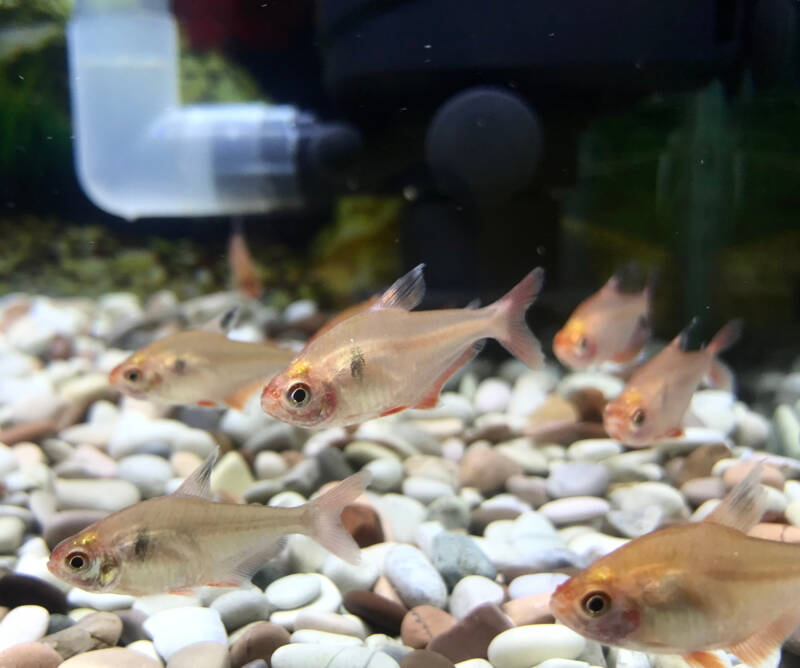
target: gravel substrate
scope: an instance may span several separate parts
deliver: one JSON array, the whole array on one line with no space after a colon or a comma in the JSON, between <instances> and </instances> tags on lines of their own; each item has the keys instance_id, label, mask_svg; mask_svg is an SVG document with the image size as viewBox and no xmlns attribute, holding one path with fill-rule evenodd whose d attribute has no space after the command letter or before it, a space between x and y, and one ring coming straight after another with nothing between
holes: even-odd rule
<instances>
[{"instance_id":1,"label":"gravel substrate","mask_svg":"<svg viewBox=\"0 0 800 668\"><path fill-rule=\"evenodd\" d=\"M130 352L104 342L137 346L171 327L177 303L162 292L142 307L133 295L113 294L96 301L13 296L0 299L0 606L0 667L233 668L367 667L562 668L665 666L666 658L606 648L555 623L547 605L550 593L571 573L635 537L669 524L702 519L762 454L770 457L762 478L769 491L767 514L755 535L800 543L800 422L796 397L787 389L768 419L721 390L698 390L686 419L686 436L651 447L629 449L605 437L600 420L604 402L622 389L621 380L601 373L566 374L554 365L535 372L512 360L495 367L480 358L449 382L435 410L406 412L346 429L307 432L274 421L252 400L244 411L161 407L119 396L109 387L107 373ZM50 550L57 542L109 513L145 499L172 491L219 444L223 453L212 475L211 486L220 501L290 506L305 502L328 484L363 468L373 473L370 488L342 517L362 549L362 564L352 567L304 536L291 536L284 551L255 575L252 584L239 589L203 588L190 597L168 594L143 597L89 593L59 582L46 568ZM256 341L263 330L303 333L303 324L292 313L314 316L313 303L281 314L252 303L233 336ZM181 306L185 322L198 324L233 296L214 295ZM150 331L119 327L138 320L156 324Z\"/></svg>"}]
</instances>

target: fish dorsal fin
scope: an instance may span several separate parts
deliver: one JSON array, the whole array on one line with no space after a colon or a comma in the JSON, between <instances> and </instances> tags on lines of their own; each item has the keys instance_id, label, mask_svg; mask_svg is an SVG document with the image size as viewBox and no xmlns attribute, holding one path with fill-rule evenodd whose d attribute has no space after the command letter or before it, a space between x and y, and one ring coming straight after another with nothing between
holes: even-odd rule
<instances>
[{"instance_id":1,"label":"fish dorsal fin","mask_svg":"<svg viewBox=\"0 0 800 668\"><path fill-rule=\"evenodd\" d=\"M227 309L204 324L200 329L204 331L221 334L225 334L235 326L241 314L241 305L237 304Z\"/></svg>"},{"instance_id":2,"label":"fish dorsal fin","mask_svg":"<svg viewBox=\"0 0 800 668\"><path fill-rule=\"evenodd\" d=\"M375 304L370 307L374 310L381 309L392 309L411 310L420 304L425 294L425 284L423 274L424 264L419 264L406 274L395 281L380 297Z\"/></svg>"},{"instance_id":3,"label":"fish dorsal fin","mask_svg":"<svg viewBox=\"0 0 800 668\"><path fill-rule=\"evenodd\" d=\"M602 289L606 292L631 294L638 291L630 289L630 284L634 282L642 282L636 280L641 274L641 269L639 263L635 261L631 261L621 267L607 280Z\"/></svg>"},{"instance_id":4,"label":"fish dorsal fin","mask_svg":"<svg viewBox=\"0 0 800 668\"><path fill-rule=\"evenodd\" d=\"M730 651L750 667L755 668L777 665L777 661L769 661L780 647L784 640L795 627L800 619L800 612L794 610L782 615L750 636L731 647Z\"/></svg>"},{"instance_id":5,"label":"fish dorsal fin","mask_svg":"<svg viewBox=\"0 0 800 668\"><path fill-rule=\"evenodd\" d=\"M673 344L681 351L686 353L689 349L689 339L692 331L699 321L699 318L695 315L673 341Z\"/></svg>"},{"instance_id":6,"label":"fish dorsal fin","mask_svg":"<svg viewBox=\"0 0 800 668\"><path fill-rule=\"evenodd\" d=\"M766 506L766 495L760 483L763 464L759 461L744 478L732 489L718 506L704 521L711 522L734 528L746 533L761 520Z\"/></svg>"},{"instance_id":7,"label":"fish dorsal fin","mask_svg":"<svg viewBox=\"0 0 800 668\"><path fill-rule=\"evenodd\" d=\"M190 474L173 494L176 496L191 497L196 497L206 499L211 499L210 476L218 456L219 446L215 448L202 464Z\"/></svg>"},{"instance_id":8,"label":"fish dorsal fin","mask_svg":"<svg viewBox=\"0 0 800 668\"><path fill-rule=\"evenodd\" d=\"M481 306L481 302L480 298L475 298L466 304L464 308L467 310L478 310Z\"/></svg>"}]
</instances>

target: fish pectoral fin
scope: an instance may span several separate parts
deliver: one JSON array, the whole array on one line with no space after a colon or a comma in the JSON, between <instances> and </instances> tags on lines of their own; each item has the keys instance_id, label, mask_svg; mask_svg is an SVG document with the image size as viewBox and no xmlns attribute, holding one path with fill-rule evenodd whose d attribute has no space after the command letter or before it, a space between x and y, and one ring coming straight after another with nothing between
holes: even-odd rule
<instances>
[{"instance_id":1,"label":"fish pectoral fin","mask_svg":"<svg viewBox=\"0 0 800 668\"><path fill-rule=\"evenodd\" d=\"M264 378L249 383L231 394L224 397L224 402L230 407L236 410L243 410L245 405L250 397L261 391L268 381L268 378Z\"/></svg>"},{"instance_id":2,"label":"fish pectoral fin","mask_svg":"<svg viewBox=\"0 0 800 668\"><path fill-rule=\"evenodd\" d=\"M456 358L434 382L426 394L412 407L420 409L429 409L435 407L438 402L438 399L444 385L451 376L480 352L485 342L483 339L472 344L456 357Z\"/></svg>"},{"instance_id":3,"label":"fish pectoral fin","mask_svg":"<svg viewBox=\"0 0 800 668\"><path fill-rule=\"evenodd\" d=\"M383 417L395 414L407 409L409 406L398 406L387 410L380 413L379 417Z\"/></svg>"},{"instance_id":4,"label":"fish pectoral fin","mask_svg":"<svg viewBox=\"0 0 800 668\"><path fill-rule=\"evenodd\" d=\"M201 465L190 474L173 494L176 496L188 496L197 497L210 500L212 496L210 485L210 476L218 456L219 447L215 447L212 452Z\"/></svg>"},{"instance_id":5,"label":"fish pectoral fin","mask_svg":"<svg viewBox=\"0 0 800 668\"><path fill-rule=\"evenodd\" d=\"M726 664L721 658L711 651L697 651L683 656L684 661L697 668L726 668Z\"/></svg>"},{"instance_id":6,"label":"fish pectoral fin","mask_svg":"<svg viewBox=\"0 0 800 668\"><path fill-rule=\"evenodd\" d=\"M766 495L760 483L762 468L760 461L751 470L727 495L717 507L704 521L711 522L734 528L746 533L761 520L766 507Z\"/></svg>"},{"instance_id":7,"label":"fish pectoral fin","mask_svg":"<svg viewBox=\"0 0 800 668\"><path fill-rule=\"evenodd\" d=\"M204 399L196 401L196 405L203 407L208 407L215 408L219 406L219 405L216 401Z\"/></svg>"},{"instance_id":8,"label":"fish pectoral fin","mask_svg":"<svg viewBox=\"0 0 800 668\"><path fill-rule=\"evenodd\" d=\"M677 427L668 431L665 435L665 437L670 438L679 438L683 436L684 432L682 428Z\"/></svg>"},{"instance_id":9,"label":"fish pectoral fin","mask_svg":"<svg viewBox=\"0 0 800 668\"><path fill-rule=\"evenodd\" d=\"M752 668L757 668L767 663L774 652L779 651L782 644L786 637L800 621L800 614L796 610L780 616L769 624L750 636L729 648L731 652Z\"/></svg>"},{"instance_id":10,"label":"fish pectoral fin","mask_svg":"<svg viewBox=\"0 0 800 668\"><path fill-rule=\"evenodd\" d=\"M650 336L650 329L647 317L641 316L633 333L625 348L617 353L611 358L613 362L620 363L628 362L636 357L641 351Z\"/></svg>"}]
</instances>

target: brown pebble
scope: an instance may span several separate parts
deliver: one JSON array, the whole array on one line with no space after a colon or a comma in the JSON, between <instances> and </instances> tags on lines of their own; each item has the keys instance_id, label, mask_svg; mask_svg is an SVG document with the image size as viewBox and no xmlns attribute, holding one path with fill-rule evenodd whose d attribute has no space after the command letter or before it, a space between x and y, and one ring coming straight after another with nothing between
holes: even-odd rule
<instances>
[{"instance_id":1,"label":"brown pebble","mask_svg":"<svg viewBox=\"0 0 800 668\"><path fill-rule=\"evenodd\" d=\"M404 644L415 649L424 649L434 637L452 628L458 622L453 616L443 610L431 605L420 605L413 608L407 612L402 621L400 632Z\"/></svg>"},{"instance_id":2,"label":"brown pebble","mask_svg":"<svg viewBox=\"0 0 800 668\"><path fill-rule=\"evenodd\" d=\"M418 649L404 657L399 664L401 668L455 668L453 663L441 654L423 649Z\"/></svg>"},{"instance_id":3,"label":"brown pebble","mask_svg":"<svg viewBox=\"0 0 800 668\"><path fill-rule=\"evenodd\" d=\"M0 668L54 668L62 663L63 659L56 651L49 647L37 642L28 642L16 645L0 653Z\"/></svg>"},{"instance_id":4,"label":"brown pebble","mask_svg":"<svg viewBox=\"0 0 800 668\"><path fill-rule=\"evenodd\" d=\"M462 486L474 487L483 493L488 493L502 488L509 477L523 473L519 463L504 455L485 444L477 444L472 446L467 450L460 463L459 474L460 481Z\"/></svg>"},{"instance_id":5,"label":"brown pebble","mask_svg":"<svg viewBox=\"0 0 800 668\"><path fill-rule=\"evenodd\" d=\"M231 645L229 653L232 668L240 668L251 661L262 659L268 662L275 650L279 647L289 643L290 636L286 629L271 622L261 621L249 626L247 630Z\"/></svg>"},{"instance_id":6,"label":"brown pebble","mask_svg":"<svg viewBox=\"0 0 800 668\"><path fill-rule=\"evenodd\" d=\"M546 489L546 480L541 477L522 475L513 475L506 482L506 488L508 492L537 508L547 502L549 499Z\"/></svg>"},{"instance_id":7,"label":"brown pebble","mask_svg":"<svg viewBox=\"0 0 800 668\"><path fill-rule=\"evenodd\" d=\"M183 451L178 451L171 455L170 460L170 464L176 476L182 478L188 477L193 472L203 463L202 458L193 452Z\"/></svg>"},{"instance_id":8,"label":"brown pebble","mask_svg":"<svg viewBox=\"0 0 800 668\"><path fill-rule=\"evenodd\" d=\"M603 412L607 402L605 396L599 389L589 387L575 389L566 399L573 405L577 412L578 416L578 421L587 422L602 423L603 419Z\"/></svg>"},{"instance_id":9,"label":"brown pebble","mask_svg":"<svg viewBox=\"0 0 800 668\"><path fill-rule=\"evenodd\" d=\"M215 642L197 642L182 648L169 658L166 668L230 668L231 664L227 647Z\"/></svg>"},{"instance_id":10,"label":"brown pebble","mask_svg":"<svg viewBox=\"0 0 800 668\"><path fill-rule=\"evenodd\" d=\"M344 595L344 607L351 613L358 616L380 632L395 636L399 635L402 621L406 613L406 609L394 602L370 591L362 590L353 590Z\"/></svg>"},{"instance_id":11,"label":"brown pebble","mask_svg":"<svg viewBox=\"0 0 800 668\"><path fill-rule=\"evenodd\" d=\"M279 453L286 463L289 468L291 469L305 459L302 453L294 450L284 450Z\"/></svg>"},{"instance_id":12,"label":"brown pebble","mask_svg":"<svg viewBox=\"0 0 800 668\"><path fill-rule=\"evenodd\" d=\"M697 507L706 501L713 499L720 499L725 496L726 490L725 483L721 478L714 476L708 476L693 479L687 481L680 486L680 490L684 495L692 506Z\"/></svg>"},{"instance_id":13,"label":"brown pebble","mask_svg":"<svg viewBox=\"0 0 800 668\"><path fill-rule=\"evenodd\" d=\"M341 514L341 521L345 529L350 533L361 548L367 547L384 541L384 535L379 515L372 507L358 503L354 503L345 507Z\"/></svg>"},{"instance_id":14,"label":"brown pebble","mask_svg":"<svg viewBox=\"0 0 800 668\"><path fill-rule=\"evenodd\" d=\"M65 659L92 650L108 648L115 646L121 635L123 626L121 618L111 612L96 612L88 615L80 619L75 625L44 637L39 642L52 648Z\"/></svg>"},{"instance_id":15,"label":"brown pebble","mask_svg":"<svg viewBox=\"0 0 800 668\"><path fill-rule=\"evenodd\" d=\"M738 483L743 480L756 464L758 462L752 461L745 461L733 465L725 470L722 478L728 489L732 488ZM773 487L782 491L785 484L785 478L778 468L768 463L762 463L761 474L761 483Z\"/></svg>"},{"instance_id":16,"label":"brown pebble","mask_svg":"<svg viewBox=\"0 0 800 668\"><path fill-rule=\"evenodd\" d=\"M545 400L529 417L528 421L530 426L543 426L555 423L577 422L579 418L579 414L576 408L571 402L557 394L551 394Z\"/></svg>"},{"instance_id":17,"label":"brown pebble","mask_svg":"<svg viewBox=\"0 0 800 668\"><path fill-rule=\"evenodd\" d=\"M380 576L376 581L372 591L376 594L393 602L400 606L407 611L407 607L393 586L385 576Z\"/></svg>"},{"instance_id":18,"label":"brown pebble","mask_svg":"<svg viewBox=\"0 0 800 668\"><path fill-rule=\"evenodd\" d=\"M161 668L161 663L139 652L123 648L113 647L109 648L91 651L79 654L59 665L61 668Z\"/></svg>"},{"instance_id":19,"label":"brown pebble","mask_svg":"<svg viewBox=\"0 0 800 668\"><path fill-rule=\"evenodd\" d=\"M607 434L602 423L561 421L540 425L528 425L523 432L537 443L555 443L568 445L578 440L593 438L606 438Z\"/></svg>"},{"instance_id":20,"label":"brown pebble","mask_svg":"<svg viewBox=\"0 0 800 668\"><path fill-rule=\"evenodd\" d=\"M550 593L542 593L540 594L534 594L516 599L511 599L502 605L502 609L514 623L516 626L520 626L533 624L552 623L554 619L549 607Z\"/></svg>"},{"instance_id":21,"label":"brown pebble","mask_svg":"<svg viewBox=\"0 0 800 668\"><path fill-rule=\"evenodd\" d=\"M777 523L759 523L750 530L747 534L753 537L782 542L795 543L800 543L800 528L792 525Z\"/></svg>"},{"instance_id":22,"label":"brown pebble","mask_svg":"<svg viewBox=\"0 0 800 668\"><path fill-rule=\"evenodd\" d=\"M455 663L472 658L486 658L488 646L493 638L500 633L515 626L509 618L499 607L493 604L486 603L472 610L468 615L449 630L432 639L427 648L431 651L440 653Z\"/></svg>"},{"instance_id":23,"label":"brown pebble","mask_svg":"<svg viewBox=\"0 0 800 668\"><path fill-rule=\"evenodd\" d=\"M679 486L692 479L705 477L710 475L714 465L719 460L730 456L730 450L727 445L721 443L703 444L694 449L689 455L685 457L676 481Z\"/></svg>"},{"instance_id":24,"label":"brown pebble","mask_svg":"<svg viewBox=\"0 0 800 668\"><path fill-rule=\"evenodd\" d=\"M88 510L67 510L58 512L47 519L42 536L51 550L62 540L77 533L91 524L105 517L109 514L101 511L86 509Z\"/></svg>"}]
</instances>

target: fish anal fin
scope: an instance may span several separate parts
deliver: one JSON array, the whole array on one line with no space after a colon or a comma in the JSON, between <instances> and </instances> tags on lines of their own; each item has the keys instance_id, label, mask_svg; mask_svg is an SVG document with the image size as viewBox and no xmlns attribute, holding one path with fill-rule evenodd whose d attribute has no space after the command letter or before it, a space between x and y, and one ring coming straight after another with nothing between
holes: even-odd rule
<instances>
[{"instance_id":1,"label":"fish anal fin","mask_svg":"<svg viewBox=\"0 0 800 668\"><path fill-rule=\"evenodd\" d=\"M237 587L241 586L242 580L235 578L230 578L224 580L207 584L206 586L222 588Z\"/></svg>"},{"instance_id":2,"label":"fish anal fin","mask_svg":"<svg viewBox=\"0 0 800 668\"><path fill-rule=\"evenodd\" d=\"M438 401L439 396L444 385L451 376L480 352L484 343L482 340L471 345L458 356L434 382L430 388L426 393L413 407L419 409L429 409L435 407Z\"/></svg>"},{"instance_id":3,"label":"fish anal fin","mask_svg":"<svg viewBox=\"0 0 800 668\"><path fill-rule=\"evenodd\" d=\"M407 409L409 406L397 406L380 413L379 417L383 417L395 414Z\"/></svg>"},{"instance_id":4,"label":"fish anal fin","mask_svg":"<svg viewBox=\"0 0 800 668\"><path fill-rule=\"evenodd\" d=\"M287 541L287 535L276 539L266 539L263 543L251 548L244 554L240 553L232 556L224 565L223 575L217 582L207 584L214 587L237 587L246 582L269 561L280 553Z\"/></svg>"},{"instance_id":5,"label":"fish anal fin","mask_svg":"<svg viewBox=\"0 0 800 668\"><path fill-rule=\"evenodd\" d=\"M375 309L392 309L413 310L422 300L425 293L425 284L423 274L424 264L419 264L406 274L395 281L370 308Z\"/></svg>"},{"instance_id":6,"label":"fish anal fin","mask_svg":"<svg viewBox=\"0 0 800 668\"><path fill-rule=\"evenodd\" d=\"M216 402L212 400L201 399L196 402L197 405L203 407L216 407L218 406L217 402Z\"/></svg>"},{"instance_id":7,"label":"fish anal fin","mask_svg":"<svg viewBox=\"0 0 800 668\"><path fill-rule=\"evenodd\" d=\"M731 652L752 668L768 665L773 665L769 659L781 646L784 640L800 621L800 612L794 611L780 616L765 627L760 628L757 632L729 648Z\"/></svg>"},{"instance_id":8,"label":"fish anal fin","mask_svg":"<svg viewBox=\"0 0 800 668\"><path fill-rule=\"evenodd\" d=\"M683 437L684 433L683 429L679 427L676 427L669 430L665 435L665 437L672 438L678 438Z\"/></svg>"},{"instance_id":9,"label":"fish anal fin","mask_svg":"<svg viewBox=\"0 0 800 668\"><path fill-rule=\"evenodd\" d=\"M717 655L710 651L696 651L683 656L683 659L688 663L696 668L726 668L726 663Z\"/></svg>"},{"instance_id":10,"label":"fish anal fin","mask_svg":"<svg viewBox=\"0 0 800 668\"><path fill-rule=\"evenodd\" d=\"M210 476L218 456L219 449L217 446L201 465L190 474L173 494L176 496L188 496L201 498L210 500L212 497L210 486Z\"/></svg>"},{"instance_id":11,"label":"fish anal fin","mask_svg":"<svg viewBox=\"0 0 800 668\"><path fill-rule=\"evenodd\" d=\"M766 495L760 483L762 468L760 461L751 470L727 495L711 514L704 521L711 522L734 528L746 533L761 520L766 506Z\"/></svg>"},{"instance_id":12,"label":"fish anal fin","mask_svg":"<svg viewBox=\"0 0 800 668\"><path fill-rule=\"evenodd\" d=\"M170 589L169 592L171 594L183 596L191 596L195 594L194 588L188 587L182 587L180 588Z\"/></svg>"},{"instance_id":13,"label":"fish anal fin","mask_svg":"<svg viewBox=\"0 0 800 668\"><path fill-rule=\"evenodd\" d=\"M712 361L708 378L709 383L715 388L727 391L734 393L735 385L734 375L730 367L715 357Z\"/></svg>"},{"instance_id":14,"label":"fish anal fin","mask_svg":"<svg viewBox=\"0 0 800 668\"><path fill-rule=\"evenodd\" d=\"M268 378L264 378L249 383L231 394L224 397L224 402L230 407L236 410L243 410L245 405L251 396L261 391L268 381Z\"/></svg>"}]
</instances>

